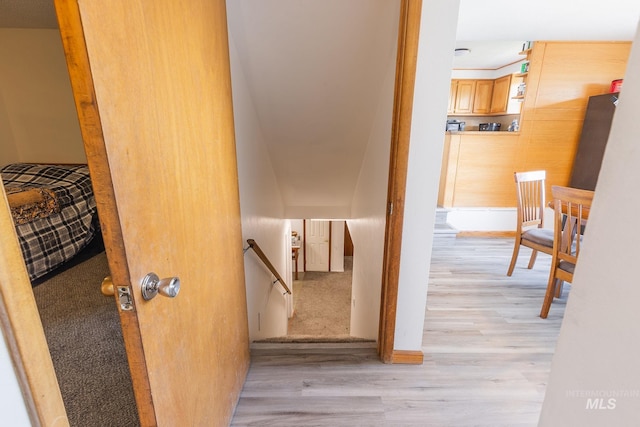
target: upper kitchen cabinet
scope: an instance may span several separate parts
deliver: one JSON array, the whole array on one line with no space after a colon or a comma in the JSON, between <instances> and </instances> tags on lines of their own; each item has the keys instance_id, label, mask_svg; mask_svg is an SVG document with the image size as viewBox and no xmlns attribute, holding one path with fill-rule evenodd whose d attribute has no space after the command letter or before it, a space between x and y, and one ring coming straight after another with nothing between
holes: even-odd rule
<instances>
[{"instance_id":1,"label":"upper kitchen cabinet","mask_svg":"<svg viewBox=\"0 0 640 427\"><path fill-rule=\"evenodd\" d=\"M493 86L493 92L491 100L490 111L488 111L492 114L507 113L508 108L509 104L509 97L512 79L512 75L509 74L495 80Z\"/></svg>"},{"instance_id":2,"label":"upper kitchen cabinet","mask_svg":"<svg viewBox=\"0 0 640 427\"><path fill-rule=\"evenodd\" d=\"M472 113L477 114L486 114L491 112L492 108L492 95L494 91L494 80L477 80L474 100Z\"/></svg>"},{"instance_id":3,"label":"upper kitchen cabinet","mask_svg":"<svg viewBox=\"0 0 640 427\"><path fill-rule=\"evenodd\" d=\"M453 114L473 114L473 109L476 86L476 80L453 80L451 88L452 94L452 98L448 104L452 107L450 111Z\"/></svg>"},{"instance_id":4,"label":"upper kitchen cabinet","mask_svg":"<svg viewBox=\"0 0 640 427\"><path fill-rule=\"evenodd\" d=\"M510 74L497 79L455 79L451 81L448 115L478 115L503 114L507 112L511 82L511 76Z\"/></svg>"}]
</instances>

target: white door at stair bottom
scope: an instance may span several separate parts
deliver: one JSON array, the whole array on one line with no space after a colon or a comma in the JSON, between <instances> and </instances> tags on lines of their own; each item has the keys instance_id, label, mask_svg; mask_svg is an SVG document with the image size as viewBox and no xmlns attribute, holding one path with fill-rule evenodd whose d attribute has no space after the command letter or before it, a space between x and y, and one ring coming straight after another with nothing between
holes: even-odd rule
<instances>
[{"instance_id":1,"label":"white door at stair bottom","mask_svg":"<svg viewBox=\"0 0 640 427\"><path fill-rule=\"evenodd\" d=\"M306 271L318 271L325 272L329 271L329 235L330 221L307 220L306 223L305 249L306 257Z\"/></svg>"}]
</instances>

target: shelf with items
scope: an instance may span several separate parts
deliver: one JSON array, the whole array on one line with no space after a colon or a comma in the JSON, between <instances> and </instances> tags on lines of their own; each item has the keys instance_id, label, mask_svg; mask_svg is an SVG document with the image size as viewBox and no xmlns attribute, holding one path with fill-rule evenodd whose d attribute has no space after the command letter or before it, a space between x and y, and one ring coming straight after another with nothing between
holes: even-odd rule
<instances>
[{"instance_id":1,"label":"shelf with items","mask_svg":"<svg viewBox=\"0 0 640 427\"><path fill-rule=\"evenodd\" d=\"M515 96L512 96L512 99L519 100L524 100L526 91L527 83L527 79L529 72L529 68L530 64L529 57L533 47L533 41L528 41L523 44L523 49L519 54L526 57L524 61L521 65L521 68L519 73L514 74L514 77L518 78L522 78L522 82L518 86L517 92Z\"/></svg>"},{"instance_id":2,"label":"shelf with items","mask_svg":"<svg viewBox=\"0 0 640 427\"><path fill-rule=\"evenodd\" d=\"M519 100L523 100L525 97L526 89L527 85L525 79L523 79L523 80L517 87L516 94L511 98L514 99Z\"/></svg>"},{"instance_id":3,"label":"shelf with items","mask_svg":"<svg viewBox=\"0 0 640 427\"><path fill-rule=\"evenodd\" d=\"M522 49L519 53L519 55L528 56L529 54L532 50L534 42L532 41L527 41L523 43Z\"/></svg>"}]
</instances>

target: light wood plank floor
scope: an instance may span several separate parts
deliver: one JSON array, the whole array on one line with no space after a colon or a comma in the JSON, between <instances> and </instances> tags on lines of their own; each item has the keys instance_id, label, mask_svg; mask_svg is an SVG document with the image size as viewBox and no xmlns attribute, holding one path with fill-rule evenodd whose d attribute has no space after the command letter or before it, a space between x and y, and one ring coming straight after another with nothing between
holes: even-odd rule
<instances>
[{"instance_id":1,"label":"light wood plank floor","mask_svg":"<svg viewBox=\"0 0 640 427\"><path fill-rule=\"evenodd\" d=\"M541 253L533 270L526 270L530 250L523 248L512 278L505 276L512 249L512 239L457 238L452 240L436 239L433 252L423 339L424 363L420 365L386 365L379 362L372 344L297 344L264 344L252 346L252 364L232 422L233 426L438 426L536 426L569 288L566 284L563 297L553 303L549 316L545 321L538 317L547 282L550 257Z\"/></svg>"}]
</instances>

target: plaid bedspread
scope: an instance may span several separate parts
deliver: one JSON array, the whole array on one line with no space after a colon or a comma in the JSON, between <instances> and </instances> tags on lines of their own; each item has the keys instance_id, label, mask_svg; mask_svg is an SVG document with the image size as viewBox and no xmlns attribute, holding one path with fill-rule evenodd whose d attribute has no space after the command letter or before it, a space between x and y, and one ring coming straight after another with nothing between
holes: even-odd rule
<instances>
[{"instance_id":1,"label":"plaid bedspread","mask_svg":"<svg viewBox=\"0 0 640 427\"><path fill-rule=\"evenodd\" d=\"M93 238L98 230L97 211L87 165L46 165L17 163L4 166L0 172L5 187L35 188L44 188L54 191L59 205L59 212L44 218L38 218L24 224L16 225L16 230L31 282L51 271L80 252Z\"/></svg>"}]
</instances>

